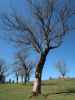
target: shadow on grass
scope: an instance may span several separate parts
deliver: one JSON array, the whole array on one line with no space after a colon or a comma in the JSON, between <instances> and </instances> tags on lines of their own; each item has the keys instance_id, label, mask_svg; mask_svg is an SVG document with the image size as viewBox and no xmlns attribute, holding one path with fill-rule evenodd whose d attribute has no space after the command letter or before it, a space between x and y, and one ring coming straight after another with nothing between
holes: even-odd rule
<instances>
[{"instance_id":1,"label":"shadow on grass","mask_svg":"<svg viewBox=\"0 0 75 100\"><path fill-rule=\"evenodd\" d=\"M53 86L58 84L56 83L42 83L42 86L52 86L53 84Z\"/></svg>"},{"instance_id":2,"label":"shadow on grass","mask_svg":"<svg viewBox=\"0 0 75 100\"><path fill-rule=\"evenodd\" d=\"M51 93L44 94L42 95L46 98L51 95L58 95L62 94L67 95L71 95L75 94L75 89L73 88L69 88L71 89L65 89L64 91L60 91Z\"/></svg>"},{"instance_id":3,"label":"shadow on grass","mask_svg":"<svg viewBox=\"0 0 75 100\"><path fill-rule=\"evenodd\" d=\"M74 95L75 93L75 88L68 88L70 89L66 89L63 91L53 92L51 93L43 94L36 96L32 96L34 95L29 96L29 100L33 98L37 99L36 98L36 97L41 96L43 96L46 100L48 96L53 95L61 95L59 94L63 95L61 94L68 95Z\"/></svg>"}]
</instances>

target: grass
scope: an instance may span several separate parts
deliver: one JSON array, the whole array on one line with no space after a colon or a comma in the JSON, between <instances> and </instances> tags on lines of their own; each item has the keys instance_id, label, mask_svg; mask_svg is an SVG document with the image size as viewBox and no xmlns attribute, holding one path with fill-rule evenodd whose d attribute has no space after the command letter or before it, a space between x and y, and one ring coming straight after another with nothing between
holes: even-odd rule
<instances>
[{"instance_id":1,"label":"grass","mask_svg":"<svg viewBox=\"0 0 75 100\"><path fill-rule=\"evenodd\" d=\"M69 79L67 80L56 80L44 81L42 87L42 93L44 93L40 96L35 97L31 97L31 94L32 86L29 84L25 86L26 85L18 84L19 85L15 84L0 84L0 100L74 100L75 98L75 80L73 79Z\"/></svg>"}]
</instances>

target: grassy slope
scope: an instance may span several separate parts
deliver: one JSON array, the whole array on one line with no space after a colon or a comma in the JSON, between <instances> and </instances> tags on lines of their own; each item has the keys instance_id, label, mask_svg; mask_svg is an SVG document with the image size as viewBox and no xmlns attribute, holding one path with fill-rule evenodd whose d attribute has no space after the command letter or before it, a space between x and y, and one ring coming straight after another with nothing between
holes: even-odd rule
<instances>
[{"instance_id":1,"label":"grassy slope","mask_svg":"<svg viewBox=\"0 0 75 100\"><path fill-rule=\"evenodd\" d=\"M14 84L8 85L10 84L0 85L0 100L75 100L75 80L52 80L44 82L44 83L42 87L42 93L44 93L40 96L36 97L30 97L31 95L31 89L32 89L31 85L27 85L27 86L20 84L18 85Z\"/></svg>"}]
</instances>

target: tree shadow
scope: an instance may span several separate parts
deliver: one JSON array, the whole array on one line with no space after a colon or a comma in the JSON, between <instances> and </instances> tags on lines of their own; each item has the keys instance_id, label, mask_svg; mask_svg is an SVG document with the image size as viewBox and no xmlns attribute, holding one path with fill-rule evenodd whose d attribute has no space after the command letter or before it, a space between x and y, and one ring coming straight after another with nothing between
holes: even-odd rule
<instances>
[{"instance_id":1,"label":"tree shadow","mask_svg":"<svg viewBox=\"0 0 75 100\"><path fill-rule=\"evenodd\" d=\"M42 86L52 86L53 84L53 86L58 84L56 83L42 83Z\"/></svg>"},{"instance_id":2,"label":"tree shadow","mask_svg":"<svg viewBox=\"0 0 75 100\"><path fill-rule=\"evenodd\" d=\"M75 95L75 88L67 88L69 89L65 89L61 91L55 92L45 94L37 95L39 96L43 96L46 100L48 96L53 95L61 95L59 94L64 95ZM37 96L35 96L31 95L30 97L29 95L29 99L33 99L32 98L36 99Z\"/></svg>"},{"instance_id":3,"label":"tree shadow","mask_svg":"<svg viewBox=\"0 0 75 100\"><path fill-rule=\"evenodd\" d=\"M63 91L54 92L45 94L42 95L46 98L51 95L58 95L62 94L67 95L74 95L75 93L75 88L68 88L70 89L66 89Z\"/></svg>"}]
</instances>

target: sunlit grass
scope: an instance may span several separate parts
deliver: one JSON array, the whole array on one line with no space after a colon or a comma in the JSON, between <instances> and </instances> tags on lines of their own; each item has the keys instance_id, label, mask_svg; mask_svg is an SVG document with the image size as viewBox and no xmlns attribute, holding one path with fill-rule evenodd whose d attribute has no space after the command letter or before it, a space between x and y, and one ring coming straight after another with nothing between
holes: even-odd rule
<instances>
[{"instance_id":1,"label":"sunlit grass","mask_svg":"<svg viewBox=\"0 0 75 100\"><path fill-rule=\"evenodd\" d=\"M32 85L30 84L25 85L23 84L0 84L0 100L74 100L75 98L75 81L74 79L72 80L57 80L43 81L42 90L42 95L37 97L33 97L31 96L32 90Z\"/></svg>"}]
</instances>

